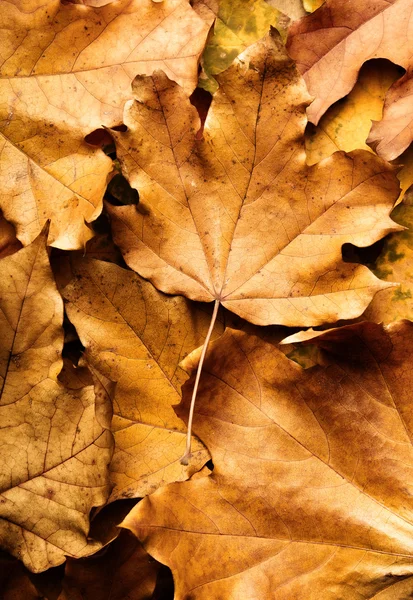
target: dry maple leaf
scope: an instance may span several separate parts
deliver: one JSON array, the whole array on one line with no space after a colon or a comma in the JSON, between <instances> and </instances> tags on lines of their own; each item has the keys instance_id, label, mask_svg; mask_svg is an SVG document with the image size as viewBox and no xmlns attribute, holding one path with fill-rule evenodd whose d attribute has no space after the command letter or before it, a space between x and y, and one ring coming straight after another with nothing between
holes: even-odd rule
<instances>
[{"instance_id":1,"label":"dry maple leaf","mask_svg":"<svg viewBox=\"0 0 413 600\"><path fill-rule=\"evenodd\" d=\"M358 316L381 285L366 268L342 263L341 248L344 241L365 247L390 231L400 229L387 216L398 193L398 183L390 165L367 152L339 153L313 167L306 167L303 140L307 95L304 83L275 40L270 38L251 47L243 58L218 77L220 88L214 97L206 120L203 139L195 139L200 124L196 111L179 88L160 72L152 78L140 78L135 87L137 101L130 103L125 115L128 132L114 132L118 156L125 174L140 193L139 206L109 207L115 241L120 247L128 265L168 294L181 294L198 301L219 301L223 306L254 323L305 326Z\"/></svg>"},{"instance_id":2,"label":"dry maple leaf","mask_svg":"<svg viewBox=\"0 0 413 600\"><path fill-rule=\"evenodd\" d=\"M202 343L210 320L210 313L203 307L197 307L181 297L169 297L159 292L150 284L134 273L114 265L94 260L80 259L72 264L74 279L62 292L67 301L67 313L86 349L85 356L89 364L117 384L113 401L114 413L112 428L115 438L115 451L111 466L111 479L115 486L110 501L125 497L142 497L167 482L185 479L205 463L210 457L201 443L195 439L193 460L189 468L184 468L179 462L184 450L186 431L185 425L176 415L172 407L180 402L180 388L186 377L178 365L185 356ZM216 336L223 329L217 327Z\"/></svg>"},{"instance_id":3,"label":"dry maple leaf","mask_svg":"<svg viewBox=\"0 0 413 600\"><path fill-rule=\"evenodd\" d=\"M410 576L407 589L412 592L413 556L413 506L410 484L413 461L413 434L410 348L413 341L413 324L405 321L385 329L372 323L361 323L325 333L312 342L322 346L328 366L304 370L259 337L230 329L212 345L206 361L193 429L208 446L215 466L211 476L165 486L138 504L122 524L137 534L150 554L173 570L176 600L206 600L212 598L259 600L328 600L381 597L380 592L391 592L385 598L408 598L395 594L401 579ZM187 406L191 391L189 383L184 386L183 403Z\"/></svg>"},{"instance_id":4,"label":"dry maple leaf","mask_svg":"<svg viewBox=\"0 0 413 600\"><path fill-rule=\"evenodd\" d=\"M386 58L407 69L407 73L392 86L386 96L383 120L373 123L368 142L373 144L378 154L389 161L398 157L413 140L412 68L413 45L410 31L413 6L412 0L361 0L327 0L319 10L291 26L287 49L304 76L310 94L315 98L308 110L309 120L316 124L329 106L349 93L356 81L358 72L364 62L373 58Z\"/></svg>"},{"instance_id":5,"label":"dry maple leaf","mask_svg":"<svg viewBox=\"0 0 413 600\"><path fill-rule=\"evenodd\" d=\"M0 436L0 545L22 560L30 570L37 572L62 563L66 556L78 557L93 553L100 545L87 539L89 527L89 513L92 507L104 504L109 493L108 466L112 452L112 436L99 423L95 415L95 396L93 386L83 387L76 391L67 389L56 380L62 365L61 354L63 343L63 303L54 283L46 249L46 235L42 234L29 247L1 260L2 277L0 284L0 325L2 333L0 340L0 418L2 426Z\"/></svg>"},{"instance_id":6,"label":"dry maple leaf","mask_svg":"<svg viewBox=\"0 0 413 600\"><path fill-rule=\"evenodd\" d=\"M2 189L1 207L7 219L16 225L18 238L26 245L37 236L47 219L51 219L49 242L54 246L67 249L82 248L92 234L84 222L94 221L101 211L107 175L112 167L112 162L100 149L90 148L83 138L93 130L104 126L111 127L121 122L124 102L132 97L131 82L138 73L151 74L155 68L162 68L190 93L196 84L198 59L204 45L208 28L192 9L186 0L167 0L159 4L148 0L119 0L99 9L51 0L29 0L25 3L0 1L0 44L1 50L0 73L0 185Z\"/></svg>"},{"instance_id":7,"label":"dry maple leaf","mask_svg":"<svg viewBox=\"0 0 413 600\"><path fill-rule=\"evenodd\" d=\"M214 97L201 136L199 118L195 109L179 88L160 71L150 78L138 78L134 89L137 101L129 103L124 119L128 132L114 132L118 158L124 173L140 194L139 206L108 207L115 241L120 248L128 265L163 291L172 294L182 294L199 301L215 301L211 326L206 336L193 397L195 401L200 373L219 304L254 323L305 326L357 317L383 285L364 267L346 264L341 260L341 247L345 241L362 246L369 245L386 233L401 229L389 219L388 213L398 193L398 185L391 166L366 152L356 152L351 155L338 154L313 167L306 166L303 138L308 97L304 82L288 59L280 42L269 35L265 40L250 47L232 67L217 77L220 88ZM187 449L182 461L185 465L190 451L190 437L193 409L192 403L189 417Z\"/></svg>"}]
</instances>

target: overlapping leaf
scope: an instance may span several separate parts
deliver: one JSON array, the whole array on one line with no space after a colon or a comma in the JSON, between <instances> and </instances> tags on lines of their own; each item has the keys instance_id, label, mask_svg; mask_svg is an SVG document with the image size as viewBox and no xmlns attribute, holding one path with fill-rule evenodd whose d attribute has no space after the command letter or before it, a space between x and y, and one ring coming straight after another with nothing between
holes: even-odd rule
<instances>
[{"instance_id":1,"label":"overlapping leaf","mask_svg":"<svg viewBox=\"0 0 413 600\"><path fill-rule=\"evenodd\" d=\"M45 246L45 234L29 246L1 260L2 277L0 284L0 325L2 334L0 340L0 418L2 427L0 434L0 545L23 561L30 570L41 571L64 562L66 556L76 557L91 554L99 548L99 543L88 541L89 513L92 507L104 504L109 493L108 466L112 452L112 437L99 423L95 414L95 396L93 386L82 387L77 390L69 390L56 380L61 367L63 304L53 279Z\"/></svg>"},{"instance_id":2,"label":"overlapping leaf","mask_svg":"<svg viewBox=\"0 0 413 600\"><path fill-rule=\"evenodd\" d=\"M208 454L199 440L193 439L193 458L189 467L184 467L179 463L185 447L185 425L176 415L172 407L180 402L180 389L186 374L177 365L191 351L203 342L210 318L209 311L192 305L182 297L168 297L154 289L152 285L133 273L111 264L87 259L78 261L73 265L74 279L64 290L64 297L68 300L67 312L86 348L86 358L99 372L117 383L113 400L114 412L112 427L115 437L115 451L111 466L111 478L115 486L110 500L125 497L140 497L152 492L161 484L184 479L200 468L208 459ZM215 336L219 334L223 327L217 327Z\"/></svg>"},{"instance_id":3,"label":"overlapping leaf","mask_svg":"<svg viewBox=\"0 0 413 600\"><path fill-rule=\"evenodd\" d=\"M211 13L216 15L213 31L202 55L203 72L200 77L199 86L214 94L218 87L217 80L213 77L229 67L236 57L252 44L265 36L268 32L271 25L283 32L288 19L264 0L221 0L217 6L211 3L206 3ZM201 14L205 14L205 5L202 1L200 9Z\"/></svg>"},{"instance_id":4,"label":"overlapping leaf","mask_svg":"<svg viewBox=\"0 0 413 600\"><path fill-rule=\"evenodd\" d=\"M206 361L194 423L195 432L206 442L216 467L210 476L166 486L136 506L123 524L134 531L155 558L171 567L176 585L176 600L220 598L299 600L350 598L408 598L396 592L401 587L407 595L412 592L413 556L413 508L410 480L413 467L410 345L413 341L413 324L405 321L386 331L379 325L363 323L321 334L314 341L324 349L327 366L303 370L275 348L258 337L229 329L212 347ZM192 390L185 384L183 414Z\"/></svg>"},{"instance_id":5,"label":"overlapping leaf","mask_svg":"<svg viewBox=\"0 0 413 600\"><path fill-rule=\"evenodd\" d=\"M366 246L396 228L387 215L398 193L398 182L389 165L369 153L338 154L312 167L306 166L303 139L307 94L304 83L275 40L270 37L255 45L229 69L218 77L220 87L213 100L205 126L203 140L195 137L200 125L197 113L177 86L160 73L152 78L141 78L136 86L137 102L131 103L125 115L128 132L115 132L117 154L125 174L140 193L139 206L109 207L115 241L120 247L128 264L164 292L184 295L200 301L218 300L228 309L257 324L307 325L355 317L361 313L381 285L366 268L342 263L341 246L345 242Z\"/></svg>"},{"instance_id":6,"label":"overlapping leaf","mask_svg":"<svg viewBox=\"0 0 413 600\"><path fill-rule=\"evenodd\" d=\"M413 139L412 68L412 44L410 30L412 0L349 0L343 3L339 0L327 0L319 10L296 23L290 28L289 52L304 76L310 93L315 98L308 110L309 120L316 124L330 105L350 92L356 81L358 72L364 62L373 58L386 58L405 68L408 72L391 87L386 97L383 119L373 124L369 139L380 156L388 160L394 159L406 149Z\"/></svg>"},{"instance_id":7,"label":"overlapping leaf","mask_svg":"<svg viewBox=\"0 0 413 600\"><path fill-rule=\"evenodd\" d=\"M112 167L111 161L102 151L89 147L83 138L95 129L104 126L111 127L121 122L124 102L132 97L131 82L138 73L151 74L156 67L163 69L190 93L196 84L198 60L208 31L206 24L193 11L186 0L167 0L159 4L148 0L120 0L99 8L88 7L56 0L30 0L26 3L1 1L0 6L0 44L1 48L0 85L0 185L2 189L1 207L7 219L16 225L18 238L26 245L36 237L47 219L51 219L49 242L54 246L67 249L82 248L92 234L85 224L99 216L107 175Z\"/></svg>"},{"instance_id":8,"label":"overlapping leaf","mask_svg":"<svg viewBox=\"0 0 413 600\"><path fill-rule=\"evenodd\" d=\"M390 323L399 319L408 319L413 320L413 202L412 193L408 192L403 202L396 207L392 215L397 222L406 227L405 231L390 235L386 240L382 251L376 263L374 271L376 275L386 281L393 281L401 285L394 288L382 291L376 295L372 302L368 307L365 313L367 319L376 322Z\"/></svg>"}]
</instances>

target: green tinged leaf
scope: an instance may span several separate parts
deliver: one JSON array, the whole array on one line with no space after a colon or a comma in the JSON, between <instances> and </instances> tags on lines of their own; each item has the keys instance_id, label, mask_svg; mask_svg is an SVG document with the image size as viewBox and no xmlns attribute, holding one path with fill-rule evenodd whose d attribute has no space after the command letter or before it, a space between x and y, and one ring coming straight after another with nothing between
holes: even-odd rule
<instances>
[{"instance_id":1,"label":"green tinged leaf","mask_svg":"<svg viewBox=\"0 0 413 600\"><path fill-rule=\"evenodd\" d=\"M255 42L265 36L271 26L277 28L283 37L285 33L285 26L288 20L280 11L271 7L263 0L221 0L212 35L209 40L202 58L203 71L200 77L199 86L212 94L218 89L218 84L213 76L218 74L228 68L238 55Z\"/></svg>"}]
</instances>

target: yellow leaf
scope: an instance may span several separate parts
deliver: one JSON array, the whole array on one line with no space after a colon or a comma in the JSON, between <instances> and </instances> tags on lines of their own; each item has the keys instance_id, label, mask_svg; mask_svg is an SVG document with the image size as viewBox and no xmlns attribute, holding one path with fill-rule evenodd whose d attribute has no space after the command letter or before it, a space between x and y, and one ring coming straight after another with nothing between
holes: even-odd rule
<instances>
[{"instance_id":1,"label":"yellow leaf","mask_svg":"<svg viewBox=\"0 0 413 600\"><path fill-rule=\"evenodd\" d=\"M95 417L95 394L92 386L69 390L56 380L62 365L61 354L63 343L63 304L53 280L45 245L46 237L43 233L29 246L1 260L2 276L0 283L0 325L2 333L0 341L0 418L2 426L0 436L0 538L2 547L21 559L30 570L38 572L63 563L66 556L78 557L90 554L99 549L100 543L88 540L89 514L92 507L104 504L109 493L108 463L112 453L112 439L110 433L101 426Z\"/></svg>"},{"instance_id":2,"label":"yellow leaf","mask_svg":"<svg viewBox=\"0 0 413 600\"><path fill-rule=\"evenodd\" d=\"M411 10L411 0L378 0L374 2L370 0L326 0L320 9L291 26L287 45L290 56L295 60L300 71L304 75L310 95L315 98L308 110L309 120L315 124L332 104L349 93L356 81L359 70L366 61L377 58L385 58L406 69L406 73L387 92L384 108L383 119L373 124L368 141L383 159L392 160L399 156L413 140L413 113L412 106L413 78L413 47L411 39L409 15Z\"/></svg>"},{"instance_id":3,"label":"yellow leaf","mask_svg":"<svg viewBox=\"0 0 413 600\"><path fill-rule=\"evenodd\" d=\"M264 0L220 0L212 35L209 40L202 56L203 71L199 80L199 86L213 94L218 88L218 84L214 76L222 72L230 66L236 57L252 44L266 35L271 25L278 28L283 33L287 21L280 12L271 6Z\"/></svg>"},{"instance_id":4,"label":"yellow leaf","mask_svg":"<svg viewBox=\"0 0 413 600\"><path fill-rule=\"evenodd\" d=\"M151 74L154 69L162 68L190 94L197 82L198 61L209 28L195 13L186 0L166 0L160 4L147 0L121 0L96 8L51 0L41 3L36 0L12 3L2 0L0 4L0 20L2 56L0 88L0 186L2 190L0 205L6 218L16 226L17 236L25 246L37 236L47 219L51 219L49 244L64 249L82 248L93 235L85 223L93 221L100 214L107 176L112 168L112 161L99 149L90 147L84 140L86 135L103 126L112 127L121 123L124 102L133 98L131 83L138 73Z\"/></svg>"},{"instance_id":5,"label":"yellow leaf","mask_svg":"<svg viewBox=\"0 0 413 600\"><path fill-rule=\"evenodd\" d=\"M193 440L193 459L189 467L184 467L179 463L185 447L185 424L176 416L172 407L180 401L180 387L186 378L185 373L177 365L191 351L203 342L210 318L208 310L194 307L182 297L168 297L154 289L152 285L133 273L107 263L85 259L73 263L74 280L64 289L64 296L68 300L67 313L73 323L86 350L85 356L90 364L117 385L113 400L114 412L112 427L115 438L115 451L111 466L111 477L114 487L110 500L128 497L142 497L165 483L185 479L201 468L209 456L204 447L197 439ZM220 325L216 330L215 337L223 329Z\"/></svg>"},{"instance_id":6,"label":"yellow leaf","mask_svg":"<svg viewBox=\"0 0 413 600\"><path fill-rule=\"evenodd\" d=\"M383 249L376 263L375 274L383 280L400 284L399 286L380 292L372 301L365 313L367 319L377 322L390 323L399 319L413 319L413 198L412 193L407 193L403 202L394 209L392 216L400 225L405 226L406 230L391 235L386 238Z\"/></svg>"},{"instance_id":7,"label":"yellow leaf","mask_svg":"<svg viewBox=\"0 0 413 600\"><path fill-rule=\"evenodd\" d=\"M362 149L372 152L366 142L371 126L372 120L381 120L385 94L394 81L399 77L400 72L397 67L386 61L375 61L368 63L362 67L356 84L348 96L338 103L331 107L321 119L317 127L306 136L307 163L311 165L331 155L338 150L349 152L356 149Z\"/></svg>"}]
</instances>

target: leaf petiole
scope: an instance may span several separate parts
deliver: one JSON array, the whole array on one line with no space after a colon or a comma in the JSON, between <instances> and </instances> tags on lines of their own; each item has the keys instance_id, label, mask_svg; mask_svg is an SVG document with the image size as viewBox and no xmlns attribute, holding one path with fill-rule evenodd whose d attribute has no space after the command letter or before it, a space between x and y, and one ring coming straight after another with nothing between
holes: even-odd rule
<instances>
[{"instance_id":1,"label":"leaf petiole","mask_svg":"<svg viewBox=\"0 0 413 600\"><path fill-rule=\"evenodd\" d=\"M220 302L219 300L215 300L215 302L210 324L203 346L200 359L197 370L191 401L188 421L188 425L185 452L180 461L182 465L188 465L191 454L191 446L192 424L194 410L198 387L202 370L204 360L215 323Z\"/></svg>"}]
</instances>

